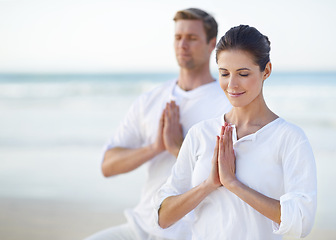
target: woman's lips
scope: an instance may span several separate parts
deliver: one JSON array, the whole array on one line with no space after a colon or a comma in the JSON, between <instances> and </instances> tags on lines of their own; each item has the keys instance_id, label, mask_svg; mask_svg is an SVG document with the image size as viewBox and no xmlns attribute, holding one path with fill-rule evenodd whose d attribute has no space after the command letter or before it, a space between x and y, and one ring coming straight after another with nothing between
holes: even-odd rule
<instances>
[{"instance_id":1,"label":"woman's lips","mask_svg":"<svg viewBox=\"0 0 336 240\"><path fill-rule=\"evenodd\" d=\"M230 97L238 97L244 94L246 92L241 92L235 93L237 92L227 92Z\"/></svg>"}]
</instances>

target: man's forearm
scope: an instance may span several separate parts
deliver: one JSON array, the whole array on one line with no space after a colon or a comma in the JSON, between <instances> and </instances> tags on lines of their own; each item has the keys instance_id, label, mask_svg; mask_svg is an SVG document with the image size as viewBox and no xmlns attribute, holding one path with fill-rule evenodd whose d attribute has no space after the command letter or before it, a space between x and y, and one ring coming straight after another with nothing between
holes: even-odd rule
<instances>
[{"instance_id":1,"label":"man's forearm","mask_svg":"<svg viewBox=\"0 0 336 240\"><path fill-rule=\"evenodd\" d=\"M102 170L104 177L108 177L123 173L129 172L137 168L163 151L155 149L152 144L150 145L145 147L133 149L129 148L124 148L118 147L110 149L106 151L102 165Z\"/></svg>"}]
</instances>

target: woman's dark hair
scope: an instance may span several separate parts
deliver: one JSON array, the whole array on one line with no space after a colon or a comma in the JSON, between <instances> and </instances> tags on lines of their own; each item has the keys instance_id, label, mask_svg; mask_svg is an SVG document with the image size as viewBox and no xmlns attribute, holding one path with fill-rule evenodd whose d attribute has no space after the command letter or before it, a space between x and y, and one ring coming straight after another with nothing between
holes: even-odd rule
<instances>
[{"instance_id":1,"label":"woman's dark hair","mask_svg":"<svg viewBox=\"0 0 336 240\"><path fill-rule=\"evenodd\" d=\"M260 71L264 71L267 63L271 60L269 55L270 51L270 42L268 39L268 37L260 33L256 28L245 25L240 25L235 27L234 27L229 30L225 34L216 45L216 62L218 62L218 56L221 51L228 50L241 50L249 52L254 58L255 63L260 66Z\"/></svg>"}]
</instances>

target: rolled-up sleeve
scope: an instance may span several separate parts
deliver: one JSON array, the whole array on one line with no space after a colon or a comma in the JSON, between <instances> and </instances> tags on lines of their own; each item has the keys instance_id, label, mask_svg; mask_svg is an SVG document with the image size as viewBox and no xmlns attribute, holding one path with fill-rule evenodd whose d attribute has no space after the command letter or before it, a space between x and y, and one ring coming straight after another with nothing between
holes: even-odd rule
<instances>
[{"instance_id":1,"label":"rolled-up sleeve","mask_svg":"<svg viewBox=\"0 0 336 240\"><path fill-rule=\"evenodd\" d=\"M158 226L158 212L160 208L162 203L166 198L170 196L174 196L182 194L186 192L192 188L192 175L195 163L194 146L193 141L192 143L193 128L191 128L182 144L177 160L175 164L172 169L171 174L164 185L161 187L153 199L153 205L156 217L156 222ZM191 220L190 217L193 214L188 214L188 216L182 219L189 222Z\"/></svg>"},{"instance_id":2,"label":"rolled-up sleeve","mask_svg":"<svg viewBox=\"0 0 336 240\"><path fill-rule=\"evenodd\" d=\"M291 149L291 151L283 157L283 163L284 180L285 194L280 197L281 213L281 223L280 224L273 223L273 230L275 234L279 234L286 235L298 238L307 236L310 232L313 226L315 217L317 202L317 191L316 168L314 156L310 145L307 139L302 140L293 147L287 149Z\"/></svg>"},{"instance_id":3,"label":"rolled-up sleeve","mask_svg":"<svg viewBox=\"0 0 336 240\"><path fill-rule=\"evenodd\" d=\"M127 113L125 117L118 127L114 135L107 141L103 147L102 152L102 157L104 156L106 151L112 148L117 147L137 148L142 146L143 140L141 132L141 119L143 119L142 112L142 96L140 96L132 105Z\"/></svg>"}]
</instances>

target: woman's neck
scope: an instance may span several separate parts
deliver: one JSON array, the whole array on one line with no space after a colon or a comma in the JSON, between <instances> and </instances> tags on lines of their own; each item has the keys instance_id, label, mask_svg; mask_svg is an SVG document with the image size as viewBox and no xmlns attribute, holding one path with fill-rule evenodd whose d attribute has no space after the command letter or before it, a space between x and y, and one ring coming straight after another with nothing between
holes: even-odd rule
<instances>
[{"instance_id":1,"label":"woman's neck","mask_svg":"<svg viewBox=\"0 0 336 240\"><path fill-rule=\"evenodd\" d=\"M261 95L260 99L256 99L248 105L243 107L233 107L230 112L227 113L224 120L227 122L235 125L237 130L237 134L240 138L246 135L253 133L257 131L269 123L279 117L269 109L265 102L263 97Z\"/></svg>"}]
</instances>

